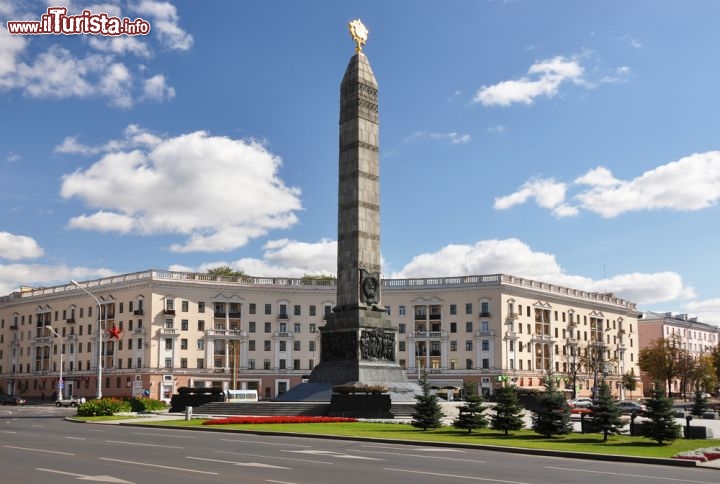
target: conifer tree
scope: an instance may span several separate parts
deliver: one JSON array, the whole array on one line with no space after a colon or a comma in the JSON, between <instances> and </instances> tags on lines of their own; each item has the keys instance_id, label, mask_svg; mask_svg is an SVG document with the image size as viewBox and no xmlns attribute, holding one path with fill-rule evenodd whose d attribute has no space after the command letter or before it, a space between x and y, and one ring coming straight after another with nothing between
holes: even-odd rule
<instances>
[{"instance_id":1,"label":"conifer tree","mask_svg":"<svg viewBox=\"0 0 720 484\"><path fill-rule=\"evenodd\" d=\"M663 396L664 393L661 384L658 382L652 392L652 397L645 401L647 408L645 415L649 420L644 423L644 436L657 441L660 446L667 442L671 442L679 437L680 430L680 426L676 423L672 406L672 400Z\"/></svg>"},{"instance_id":2,"label":"conifer tree","mask_svg":"<svg viewBox=\"0 0 720 484\"><path fill-rule=\"evenodd\" d=\"M557 390L554 377L551 373L544 379L545 391L540 397L540 407L537 413L533 418L533 423L532 427L534 431L546 437L550 437L554 435L563 435L572 432L573 426L570 420L570 410L565 397L562 393Z\"/></svg>"},{"instance_id":3,"label":"conifer tree","mask_svg":"<svg viewBox=\"0 0 720 484\"><path fill-rule=\"evenodd\" d=\"M479 429L487 427L488 421L484 413L487 407L483 406L483 401L482 397L478 395L471 384L465 382L463 391L466 404L459 408L459 417L454 421L453 426L460 429L467 429L468 433L471 433L473 429Z\"/></svg>"},{"instance_id":4,"label":"conifer tree","mask_svg":"<svg viewBox=\"0 0 720 484\"><path fill-rule=\"evenodd\" d=\"M441 419L443 415L442 411L437 399L437 396L431 393L426 373L424 371L420 382L423 390L423 395L415 395L416 403L414 407L415 411L412 415L411 425L424 430L437 428L441 427Z\"/></svg>"},{"instance_id":5,"label":"conifer tree","mask_svg":"<svg viewBox=\"0 0 720 484\"><path fill-rule=\"evenodd\" d=\"M506 384L497 390L496 397L495 414L491 416L491 428L495 430L502 430L507 437L510 430L521 430L524 426L524 422L523 418L524 410L518 399L517 390L512 386Z\"/></svg>"},{"instance_id":6,"label":"conifer tree","mask_svg":"<svg viewBox=\"0 0 720 484\"><path fill-rule=\"evenodd\" d=\"M707 398L703 397L703 392L697 389L694 393L693 401L693 405L691 409L691 414L697 417L701 417L708 409L708 405Z\"/></svg>"},{"instance_id":7,"label":"conifer tree","mask_svg":"<svg viewBox=\"0 0 720 484\"><path fill-rule=\"evenodd\" d=\"M592 411L591 416L591 420L593 428L603 433L603 441L607 441L609 433L620 433L623 423L620 419L621 412L612 397L610 388L607 383L603 380L600 385L597 397L593 402L591 407Z\"/></svg>"}]
</instances>

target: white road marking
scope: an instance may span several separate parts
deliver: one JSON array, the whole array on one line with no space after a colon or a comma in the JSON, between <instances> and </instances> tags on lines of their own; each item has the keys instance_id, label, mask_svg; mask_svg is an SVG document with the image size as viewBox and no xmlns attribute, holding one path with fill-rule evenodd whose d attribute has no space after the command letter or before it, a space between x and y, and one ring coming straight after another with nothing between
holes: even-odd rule
<instances>
[{"instance_id":1,"label":"white road marking","mask_svg":"<svg viewBox=\"0 0 720 484\"><path fill-rule=\"evenodd\" d=\"M73 456L75 455L74 453L70 453L58 451L47 450L22 447L21 447L5 445L2 447L8 448L37 452L49 453L56 454Z\"/></svg>"},{"instance_id":2,"label":"white road marking","mask_svg":"<svg viewBox=\"0 0 720 484\"><path fill-rule=\"evenodd\" d=\"M193 469L182 468L155 464L124 460L108 458L101 457L100 459L106 461L130 464L138 466L142 466L159 468L173 470L203 474L218 475L217 472L202 471Z\"/></svg>"},{"instance_id":3,"label":"white road marking","mask_svg":"<svg viewBox=\"0 0 720 484\"><path fill-rule=\"evenodd\" d=\"M285 457L274 456L270 457L271 456L260 455L247 453L224 451L214 451L217 453L222 454L237 455L249 457L268 458L279 460L284 460L300 462L334 465L332 462L312 460L308 459L301 459Z\"/></svg>"},{"instance_id":4,"label":"white road marking","mask_svg":"<svg viewBox=\"0 0 720 484\"><path fill-rule=\"evenodd\" d=\"M14 434L18 433L16 432L18 431L11 431L3 430L5 431L1 431L1 433Z\"/></svg>"},{"instance_id":5,"label":"white road marking","mask_svg":"<svg viewBox=\"0 0 720 484\"><path fill-rule=\"evenodd\" d=\"M402 456L409 457L416 457L424 459L446 460L451 461L467 462L482 463L486 463L486 460L480 460L464 458L459 458L439 456L430 456L426 455L414 454L395 452L379 451L361 450L357 450L357 452L390 455Z\"/></svg>"},{"instance_id":6,"label":"white road marking","mask_svg":"<svg viewBox=\"0 0 720 484\"><path fill-rule=\"evenodd\" d=\"M401 472L434 476L453 478L494 482L509 484L527 484L529 483L515 481L511 481L496 479L462 475L446 474L429 472L406 469L388 468L383 469L389 471Z\"/></svg>"},{"instance_id":7,"label":"white road marking","mask_svg":"<svg viewBox=\"0 0 720 484\"><path fill-rule=\"evenodd\" d=\"M368 457L358 456L347 454L337 453L332 451L314 450L283 450L283 452L298 453L316 455L325 455L336 458L348 459L371 460L379 461L383 461L386 459L380 459Z\"/></svg>"},{"instance_id":8,"label":"white road marking","mask_svg":"<svg viewBox=\"0 0 720 484\"><path fill-rule=\"evenodd\" d=\"M133 442L106 440L105 443L111 443L128 445L141 446L154 447L158 447L178 449L184 449L184 447L176 446L170 446L162 444L153 444Z\"/></svg>"},{"instance_id":9,"label":"white road marking","mask_svg":"<svg viewBox=\"0 0 720 484\"><path fill-rule=\"evenodd\" d=\"M74 440L86 440L86 438L84 437L79 437L67 436L63 438Z\"/></svg>"},{"instance_id":10,"label":"white road marking","mask_svg":"<svg viewBox=\"0 0 720 484\"><path fill-rule=\"evenodd\" d=\"M36 468L36 470L46 472L70 476L75 477L79 480L89 480L97 482L105 482L121 484L133 484L132 482L106 475L86 475L62 471L43 468Z\"/></svg>"},{"instance_id":11,"label":"white road marking","mask_svg":"<svg viewBox=\"0 0 720 484\"><path fill-rule=\"evenodd\" d=\"M640 474L631 474L602 471L597 471L573 468L555 467L547 466L544 468L551 469L578 472L601 474L626 477L636 477L646 479L665 480L685 483L702 484L716 484L716 481L712 482L708 481L701 481L689 480L684 478L680 479L664 477L644 475Z\"/></svg>"},{"instance_id":12,"label":"white road marking","mask_svg":"<svg viewBox=\"0 0 720 484\"><path fill-rule=\"evenodd\" d=\"M287 481L268 480L264 481L266 482L278 484L296 484L295 482Z\"/></svg>"},{"instance_id":13,"label":"white road marking","mask_svg":"<svg viewBox=\"0 0 720 484\"><path fill-rule=\"evenodd\" d=\"M291 468L256 462L242 462L230 461L215 459L187 456L186 458L190 459L197 460L228 464L238 466L253 467L266 468L281 469L290 470Z\"/></svg>"},{"instance_id":14,"label":"white road marking","mask_svg":"<svg viewBox=\"0 0 720 484\"><path fill-rule=\"evenodd\" d=\"M258 441L248 440L226 439L219 439L220 441L242 443L248 443L260 445L270 445L291 447L310 448L313 446L308 445L290 444L274 442Z\"/></svg>"},{"instance_id":15,"label":"white road marking","mask_svg":"<svg viewBox=\"0 0 720 484\"><path fill-rule=\"evenodd\" d=\"M180 436L173 434L152 433L142 432L132 432L133 435L140 435L155 436L166 437L174 439L180 438L193 439L198 438L195 436Z\"/></svg>"}]
</instances>

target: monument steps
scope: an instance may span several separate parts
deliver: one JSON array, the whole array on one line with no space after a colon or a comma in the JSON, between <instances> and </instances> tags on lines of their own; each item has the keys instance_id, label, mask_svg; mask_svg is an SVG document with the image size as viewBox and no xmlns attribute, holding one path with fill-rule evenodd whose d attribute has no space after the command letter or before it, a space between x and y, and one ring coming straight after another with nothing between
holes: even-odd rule
<instances>
[{"instance_id":1,"label":"monument steps","mask_svg":"<svg viewBox=\"0 0 720 484\"><path fill-rule=\"evenodd\" d=\"M226 416L326 416L330 409L330 402L267 402L245 403L210 402L193 409L193 413L199 415ZM392 403L391 412L395 418L411 418L415 405L406 403Z\"/></svg>"}]
</instances>

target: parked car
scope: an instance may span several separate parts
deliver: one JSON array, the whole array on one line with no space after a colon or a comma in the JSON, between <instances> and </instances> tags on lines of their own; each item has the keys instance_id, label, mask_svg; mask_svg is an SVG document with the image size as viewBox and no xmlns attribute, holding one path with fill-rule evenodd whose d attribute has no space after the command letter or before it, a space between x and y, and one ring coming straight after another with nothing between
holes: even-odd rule
<instances>
[{"instance_id":1,"label":"parked car","mask_svg":"<svg viewBox=\"0 0 720 484\"><path fill-rule=\"evenodd\" d=\"M623 414L630 414L634 410L639 415L645 413L647 409L645 405L635 401L629 400L623 400L616 402L616 404Z\"/></svg>"},{"instance_id":2,"label":"parked car","mask_svg":"<svg viewBox=\"0 0 720 484\"><path fill-rule=\"evenodd\" d=\"M26 400L21 397L17 396L3 395L2 400L2 405L12 405L16 406L20 405L24 405L27 403Z\"/></svg>"},{"instance_id":3,"label":"parked car","mask_svg":"<svg viewBox=\"0 0 720 484\"><path fill-rule=\"evenodd\" d=\"M579 397L569 402L569 405L574 408L580 407L581 408L586 408L591 407L593 402L592 398L586 397Z\"/></svg>"},{"instance_id":4,"label":"parked car","mask_svg":"<svg viewBox=\"0 0 720 484\"><path fill-rule=\"evenodd\" d=\"M75 407L81 404L80 399L79 399L75 397L65 397L60 399L59 399L54 403L58 407Z\"/></svg>"}]
</instances>

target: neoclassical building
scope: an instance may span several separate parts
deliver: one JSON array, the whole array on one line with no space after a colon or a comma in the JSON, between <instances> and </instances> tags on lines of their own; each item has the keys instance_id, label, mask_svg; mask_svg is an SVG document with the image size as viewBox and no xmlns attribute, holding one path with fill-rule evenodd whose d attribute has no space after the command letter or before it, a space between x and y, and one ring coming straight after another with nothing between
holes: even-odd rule
<instances>
[{"instance_id":1,"label":"neoclassical building","mask_svg":"<svg viewBox=\"0 0 720 484\"><path fill-rule=\"evenodd\" d=\"M150 270L60 286L22 290L0 298L0 389L6 393L48 398L58 386L61 361L64 394L91 397L98 394L98 376L103 396L147 395L167 401L182 386L258 389L261 398L271 399L303 381L320 359L320 330L335 304L336 290L334 280L215 276L204 274ZM541 388L541 380L550 370L566 390L575 385L580 395L589 395L599 373L609 380L615 394L622 397L621 376L632 369L638 376L638 314L635 303L607 294L594 293L503 274L488 275L382 280L381 300L398 332L396 356L409 378L417 378L423 369L441 394L458 391L465 380L476 384L480 393L492 394L503 379L522 388ZM595 355L595 365L588 364L588 355Z\"/></svg>"}]
</instances>

